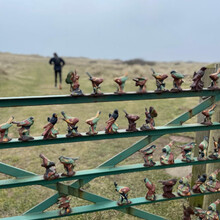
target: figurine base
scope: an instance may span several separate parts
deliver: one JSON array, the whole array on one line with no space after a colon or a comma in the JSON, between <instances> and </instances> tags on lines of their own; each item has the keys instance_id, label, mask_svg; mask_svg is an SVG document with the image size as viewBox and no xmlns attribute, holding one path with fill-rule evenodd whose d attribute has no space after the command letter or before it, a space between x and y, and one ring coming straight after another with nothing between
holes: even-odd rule
<instances>
[{"instance_id":1,"label":"figurine base","mask_svg":"<svg viewBox=\"0 0 220 220\"><path fill-rule=\"evenodd\" d=\"M48 178L45 174L43 177L44 177L44 180L51 180L58 179L59 178L59 174L55 173L57 174L54 174L49 177Z\"/></svg>"},{"instance_id":2,"label":"figurine base","mask_svg":"<svg viewBox=\"0 0 220 220\"><path fill-rule=\"evenodd\" d=\"M183 162L187 162L188 163L194 161L194 159L182 159Z\"/></svg>"},{"instance_id":3,"label":"figurine base","mask_svg":"<svg viewBox=\"0 0 220 220\"><path fill-rule=\"evenodd\" d=\"M158 93L169 92L169 90L156 90L153 92Z\"/></svg>"},{"instance_id":4,"label":"figurine base","mask_svg":"<svg viewBox=\"0 0 220 220\"><path fill-rule=\"evenodd\" d=\"M60 210L59 215L66 215L72 212L72 209L70 208L65 208L67 209Z\"/></svg>"},{"instance_id":5,"label":"figurine base","mask_svg":"<svg viewBox=\"0 0 220 220\"><path fill-rule=\"evenodd\" d=\"M66 134L66 137L74 137L83 136L79 133L73 133L69 134Z\"/></svg>"},{"instance_id":6,"label":"figurine base","mask_svg":"<svg viewBox=\"0 0 220 220\"><path fill-rule=\"evenodd\" d=\"M197 160L200 161L204 161L208 159L209 158L201 158L197 157Z\"/></svg>"},{"instance_id":7,"label":"figurine base","mask_svg":"<svg viewBox=\"0 0 220 220\"><path fill-rule=\"evenodd\" d=\"M92 96L103 96L105 94L101 92L99 93L91 93Z\"/></svg>"},{"instance_id":8,"label":"figurine base","mask_svg":"<svg viewBox=\"0 0 220 220\"><path fill-rule=\"evenodd\" d=\"M28 136L21 136L23 137L19 137L18 140L21 141L25 142L26 141L34 140L34 137Z\"/></svg>"},{"instance_id":9,"label":"figurine base","mask_svg":"<svg viewBox=\"0 0 220 220\"><path fill-rule=\"evenodd\" d=\"M68 174L64 173L61 174L61 176L64 176L69 177L74 176L76 172L74 171L70 172Z\"/></svg>"},{"instance_id":10,"label":"figurine base","mask_svg":"<svg viewBox=\"0 0 220 220\"><path fill-rule=\"evenodd\" d=\"M121 203L117 202L117 205L120 206L130 204L133 202L129 201L126 203Z\"/></svg>"},{"instance_id":11,"label":"figurine base","mask_svg":"<svg viewBox=\"0 0 220 220\"><path fill-rule=\"evenodd\" d=\"M206 89L211 90L220 90L220 88L219 87L211 86Z\"/></svg>"},{"instance_id":12,"label":"figurine base","mask_svg":"<svg viewBox=\"0 0 220 220\"><path fill-rule=\"evenodd\" d=\"M91 136L96 135L99 133L97 132L93 132L95 133L90 132L86 132L86 134Z\"/></svg>"},{"instance_id":13,"label":"figurine base","mask_svg":"<svg viewBox=\"0 0 220 220\"><path fill-rule=\"evenodd\" d=\"M126 93L122 91L121 92L117 91L118 92L114 92L114 94L122 95Z\"/></svg>"},{"instance_id":14,"label":"figurine base","mask_svg":"<svg viewBox=\"0 0 220 220\"><path fill-rule=\"evenodd\" d=\"M214 160L220 159L220 154L219 156L215 155L211 154L213 155L209 155L210 160L211 159L215 159Z\"/></svg>"},{"instance_id":15,"label":"figurine base","mask_svg":"<svg viewBox=\"0 0 220 220\"><path fill-rule=\"evenodd\" d=\"M83 96L84 95L82 91L83 90L78 89L71 91L71 94L69 95L74 96Z\"/></svg>"},{"instance_id":16,"label":"figurine base","mask_svg":"<svg viewBox=\"0 0 220 220\"><path fill-rule=\"evenodd\" d=\"M169 91L172 92L181 92L183 90L181 88L177 89L178 88L173 88Z\"/></svg>"},{"instance_id":17,"label":"figurine base","mask_svg":"<svg viewBox=\"0 0 220 220\"><path fill-rule=\"evenodd\" d=\"M8 142L12 140L12 138L2 138L4 139L0 140L0 143L3 143Z\"/></svg>"},{"instance_id":18,"label":"figurine base","mask_svg":"<svg viewBox=\"0 0 220 220\"><path fill-rule=\"evenodd\" d=\"M168 198L172 198L177 197L172 193L165 193L164 192L163 197L170 199Z\"/></svg>"},{"instance_id":19,"label":"figurine base","mask_svg":"<svg viewBox=\"0 0 220 220\"><path fill-rule=\"evenodd\" d=\"M200 123L208 126L209 126L213 124L212 122L208 121L206 122L204 122Z\"/></svg>"},{"instance_id":20,"label":"figurine base","mask_svg":"<svg viewBox=\"0 0 220 220\"><path fill-rule=\"evenodd\" d=\"M154 130L156 128L152 127L152 128L149 126L145 124L141 126L140 129L142 131L150 130Z\"/></svg>"},{"instance_id":21,"label":"figurine base","mask_svg":"<svg viewBox=\"0 0 220 220\"><path fill-rule=\"evenodd\" d=\"M155 165L156 163L157 162L153 162L149 164L145 163L142 165L145 167L151 167Z\"/></svg>"},{"instance_id":22,"label":"figurine base","mask_svg":"<svg viewBox=\"0 0 220 220\"><path fill-rule=\"evenodd\" d=\"M156 196L154 195L150 197L146 195L145 198L147 200L153 201L156 200Z\"/></svg>"},{"instance_id":23,"label":"figurine base","mask_svg":"<svg viewBox=\"0 0 220 220\"><path fill-rule=\"evenodd\" d=\"M185 194L180 194L182 193L177 192L178 195L182 197L186 196L190 196L192 194L190 192Z\"/></svg>"},{"instance_id":24,"label":"figurine base","mask_svg":"<svg viewBox=\"0 0 220 220\"><path fill-rule=\"evenodd\" d=\"M135 132L139 130L136 128L131 128L133 129L129 128L125 130L128 132Z\"/></svg>"}]
</instances>

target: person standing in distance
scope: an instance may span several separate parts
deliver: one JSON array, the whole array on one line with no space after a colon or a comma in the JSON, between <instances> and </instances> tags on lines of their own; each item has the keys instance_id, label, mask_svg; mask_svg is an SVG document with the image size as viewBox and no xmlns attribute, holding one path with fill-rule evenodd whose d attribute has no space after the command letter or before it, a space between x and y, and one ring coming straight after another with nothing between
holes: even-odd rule
<instances>
[{"instance_id":1,"label":"person standing in distance","mask_svg":"<svg viewBox=\"0 0 220 220\"><path fill-rule=\"evenodd\" d=\"M60 83L59 85L59 89L62 89L62 68L65 64L64 60L60 57L58 57L57 53L52 54L54 55L54 57L50 59L49 64L54 65L55 81L55 87L57 87L57 75L59 74Z\"/></svg>"}]
</instances>

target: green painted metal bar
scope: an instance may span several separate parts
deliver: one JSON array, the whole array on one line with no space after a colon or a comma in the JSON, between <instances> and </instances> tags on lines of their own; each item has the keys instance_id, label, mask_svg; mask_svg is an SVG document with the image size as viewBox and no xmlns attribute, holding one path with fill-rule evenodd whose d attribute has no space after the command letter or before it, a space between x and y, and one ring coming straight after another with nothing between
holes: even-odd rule
<instances>
[{"instance_id":1,"label":"green painted metal bar","mask_svg":"<svg viewBox=\"0 0 220 220\"><path fill-rule=\"evenodd\" d=\"M0 107L7 107L28 106L47 105L70 104L88 103L101 102L109 102L124 101L145 100L156 99L175 98L196 97L207 96L207 97L211 96L215 96L219 94L219 91L209 90L205 89L199 92L188 90L184 90L178 93L170 92L156 93L152 91L147 92L142 94L134 92L129 92L120 95L112 93L106 93L101 96L97 96L86 94L84 96L80 96L60 95L37 96L15 97L4 97L0 98Z\"/></svg>"},{"instance_id":2,"label":"green painted metal bar","mask_svg":"<svg viewBox=\"0 0 220 220\"><path fill-rule=\"evenodd\" d=\"M214 122L213 125L209 126L204 125L200 124L187 124L183 125L165 126L159 126L154 128L156 129L146 131L128 132L127 133L125 129L120 129L117 133L111 134L105 134L105 132L104 131L100 131L97 135L93 135L89 136L82 132L82 136L72 138L68 138L64 135L58 135L56 139L52 139L46 140L42 138L44 137L37 137L32 141L23 142L16 140L18 139L13 139L9 142L0 144L0 149L14 148L25 147L35 146L46 145L54 144L69 143L75 142L92 141L111 139L126 138L132 137L136 137L148 135L155 136L153 135L159 136L172 133L176 133L189 132L196 131L211 130L220 129L220 123Z\"/></svg>"},{"instance_id":3,"label":"green painted metal bar","mask_svg":"<svg viewBox=\"0 0 220 220\"><path fill-rule=\"evenodd\" d=\"M168 165L162 165L158 162L156 162L156 165L151 167L144 167L143 164L138 164L128 165L116 167L106 167L87 170L79 171L77 171L75 175L71 177L60 177L59 179L51 180L44 180L42 175L38 176L33 176L15 179L0 180L0 189L18 187L32 185L43 185L54 184L54 183L67 181L79 179L85 179L96 178L101 176L114 175L125 173L138 172L143 171L172 168L177 167L193 165L199 165L209 163L215 163L220 162L220 160L214 160L198 161L195 157L195 161L188 163L180 161L182 160L177 159L174 164Z\"/></svg>"},{"instance_id":4,"label":"green painted metal bar","mask_svg":"<svg viewBox=\"0 0 220 220\"><path fill-rule=\"evenodd\" d=\"M82 206L78 207L73 207L72 209L72 213L69 214L65 216L68 216L83 214L101 211L114 209L119 211L122 207L117 205L117 201L109 201L107 202L101 202L91 205ZM210 193L196 194L192 193L192 195L184 197L180 197L175 192L176 197L168 199L163 197L162 195L156 195L156 200L152 201L146 200L145 197L134 198L129 200L133 203L126 205L124 205L123 208L125 208L140 205L156 203L161 202L165 202L169 201L182 199L192 197L204 195L210 195L215 193L208 192ZM5 218L2 219L7 220L34 220L47 219L65 217L59 215L59 210L53 210L55 211L51 211L40 213L30 214L22 216L17 216ZM216 193L220 193L220 192L214 192Z\"/></svg>"}]
</instances>

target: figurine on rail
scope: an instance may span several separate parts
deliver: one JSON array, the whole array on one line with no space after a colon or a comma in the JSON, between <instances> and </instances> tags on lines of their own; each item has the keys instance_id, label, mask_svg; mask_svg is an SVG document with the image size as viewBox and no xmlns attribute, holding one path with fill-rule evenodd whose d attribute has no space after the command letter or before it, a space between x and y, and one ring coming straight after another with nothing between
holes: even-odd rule
<instances>
[{"instance_id":1,"label":"figurine on rail","mask_svg":"<svg viewBox=\"0 0 220 220\"><path fill-rule=\"evenodd\" d=\"M145 164L144 162L143 166L150 167L155 165L156 164L153 160L153 154L156 149L156 145L153 145L144 150L140 150L140 151L144 156L143 155L144 160Z\"/></svg>"},{"instance_id":2,"label":"figurine on rail","mask_svg":"<svg viewBox=\"0 0 220 220\"><path fill-rule=\"evenodd\" d=\"M154 118L157 117L157 113L155 109L152 107L150 107L148 112L147 108L145 108L145 114L146 118L145 120L146 124L144 124L139 128L142 130L150 130L155 129L154 127L155 125Z\"/></svg>"},{"instance_id":3,"label":"figurine on rail","mask_svg":"<svg viewBox=\"0 0 220 220\"><path fill-rule=\"evenodd\" d=\"M177 181L177 179L169 179L171 180L159 181L158 182L163 184L163 197L167 198L171 198L176 197L172 192L174 184L175 185Z\"/></svg>"},{"instance_id":4,"label":"figurine on rail","mask_svg":"<svg viewBox=\"0 0 220 220\"><path fill-rule=\"evenodd\" d=\"M66 215L70 213L71 213L72 209L71 211L70 205L70 201L69 197L65 195L66 196L60 196L62 197L58 198L58 203L57 201L58 205L58 208L60 208L60 210L59 214L62 215Z\"/></svg>"},{"instance_id":5,"label":"figurine on rail","mask_svg":"<svg viewBox=\"0 0 220 220\"><path fill-rule=\"evenodd\" d=\"M169 144L164 147L163 146L162 152L165 154L161 155L160 159L160 163L163 165L167 165L175 163L174 162L174 156L172 152L171 151L171 145L172 147L174 143L172 140Z\"/></svg>"},{"instance_id":6,"label":"figurine on rail","mask_svg":"<svg viewBox=\"0 0 220 220\"><path fill-rule=\"evenodd\" d=\"M128 200L128 193L130 190L130 188L125 186L117 186L119 185L115 182L114 181L115 189L118 193L119 191L120 196L119 201L117 203L119 206L127 204L130 204L131 202L132 201Z\"/></svg>"},{"instance_id":7,"label":"figurine on rail","mask_svg":"<svg viewBox=\"0 0 220 220\"><path fill-rule=\"evenodd\" d=\"M59 174L56 172L55 163L51 161L46 157L42 154L40 154L39 157L42 158L43 162L41 165L42 167L46 168L46 171L43 177L44 177L45 180L51 180L59 178Z\"/></svg>"},{"instance_id":8,"label":"figurine on rail","mask_svg":"<svg viewBox=\"0 0 220 220\"><path fill-rule=\"evenodd\" d=\"M118 84L117 91L114 93L119 94L124 94L125 93L124 90L125 84L128 78L128 73L125 73L124 76L116 78L113 80Z\"/></svg>"},{"instance_id":9,"label":"figurine on rail","mask_svg":"<svg viewBox=\"0 0 220 220\"><path fill-rule=\"evenodd\" d=\"M218 220L220 219L219 212L217 210L217 205L220 204L220 199L217 199L216 201L210 204L206 213L206 219L209 220Z\"/></svg>"},{"instance_id":10,"label":"figurine on rail","mask_svg":"<svg viewBox=\"0 0 220 220\"><path fill-rule=\"evenodd\" d=\"M75 125L79 122L79 119L75 117L67 116L65 112L63 111L60 113L62 114L64 118L61 119L63 120L67 123L68 127L67 132L68 130L68 134L66 134L66 137L70 137L81 136L80 132L79 134L78 131L78 126Z\"/></svg>"},{"instance_id":11,"label":"figurine on rail","mask_svg":"<svg viewBox=\"0 0 220 220\"><path fill-rule=\"evenodd\" d=\"M107 126L105 128L105 132L106 134L110 134L117 133L118 128L118 124L114 122L117 120L117 119L119 115L117 108L116 110L114 110L113 114L109 114L109 118L107 122L106 120Z\"/></svg>"},{"instance_id":12,"label":"figurine on rail","mask_svg":"<svg viewBox=\"0 0 220 220\"><path fill-rule=\"evenodd\" d=\"M183 82L184 75L175 71L171 71L170 73L173 79L174 79L173 82L173 88L169 91L174 92L178 92L182 91L182 90L181 86L184 81Z\"/></svg>"},{"instance_id":13,"label":"figurine on rail","mask_svg":"<svg viewBox=\"0 0 220 220\"><path fill-rule=\"evenodd\" d=\"M220 68L219 68L216 73L209 74L211 75L209 76L212 81L210 86L207 88L210 90L219 90L220 88L218 86L218 80L220 76Z\"/></svg>"},{"instance_id":14,"label":"figurine on rail","mask_svg":"<svg viewBox=\"0 0 220 220\"><path fill-rule=\"evenodd\" d=\"M220 138L218 138L218 142L216 141L214 137L213 136L214 147L214 151L210 156L209 154L209 158L214 159L220 159Z\"/></svg>"},{"instance_id":15,"label":"figurine on rail","mask_svg":"<svg viewBox=\"0 0 220 220\"><path fill-rule=\"evenodd\" d=\"M145 197L148 201L149 200L154 201L156 198L156 194L155 196L156 192L155 194L156 189L155 184L151 183L151 181L147 178L144 179L144 180L146 188L148 189L148 191Z\"/></svg>"},{"instance_id":16,"label":"figurine on rail","mask_svg":"<svg viewBox=\"0 0 220 220\"><path fill-rule=\"evenodd\" d=\"M96 131L97 124L100 119L99 117L101 113L101 111L98 111L96 115L97 116L95 116L91 118L86 120L86 122L89 126L90 124L89 131L85 134L90 135L95 135L99 132Z\"/></svg>"},{"instance_id":17,"label":"figurine on rail","mask_svg":"<svg viewBox=\"0 0 220 220\"><path fill-rule=\"evenodd\" d=\"M192 78L193 82L190 87L191 87L191 90L194 91L200 91L202 90L204 86L204 82L201 80L205 73L206 68L207 69L206 67L202 67L199 71L195 72L194 71L193 80Z\"/></svg>"},{"instance_id":18,"label":"figurine on rail","mask_svg":"<svg viewBox=\"0 0 220 220\"><path fill-rule=\"evenodd\" d=\"M14 117L13 116L9 118L7 122L0 125L0 142L8 142L12 139L10 137L9 139L8 132L9 128L13 125L13 121Z\"/></svg>"},{"instance_id":19,"label":"figurine on rail","mask_svg":"<svg viewBox=\"0 0 220 220\"><path fill-rule=\"evenodd\" d=\"M75 161L79 159L77 156L77 158L73 158L61 156L60 155L59 160L64 166L65 171L66 169L66 173L62 173L61 176L66 176L70 177L75 175L75 171L73 170L76 164L75 165Z\"/></svg>"},{"instance_id":20,"label":"figurine on rail","mask_svg":"<svg viewBox=\"0 0 220 220\"><path fill-rule=\"evenodd\" d=\"M205 174L201 175L199 175L197 181L196 181L194 186L192 187L192 191L195 193L203 193L207 192L206 186L206 182L205 184L207 177L207 175Z\"/></svg>"},{"instance_id":21,"label":"figurine on rail","mask_svg":"<svg viewBox=\"0 0 220 220\"><path fill-rule=\"evenodd\" d=\"M165 85L164 81L168 76L167 74L163 74L155 72L154 69L151 68L151 69L153 73L152 75L156 80L157 91L156 89L155 92L162 92L169 91L165 89Z\"/></svg>"},{"instance_id":22,"label":"figurine on rail","mask_svg":"<svg viewBox=\"0 0 220 220\"><path fill-rule=\"evenodd\" d=\"M208 144L209 146L208 137L206 136L204 136L204 138L202 142L200 143L198 147L199 147L199 154L197 158L199 161L206 160L207 160Z\"/></svg>"},{"instance_id":23,"label":"figurine on rail","mask_svg":"<svg viewBox=\"0 0 220 220\"><path fill-rule=\"evenodd\" d=\"M30 129L31 127L34 123L34 119L33 117L29 117L28 119L18 122L12 122L13 124L17 124L17 126L21 128L18 129L20 137L19 136L18 140L23 141L27 141L35 139L31 136L30 135Z\"/></svg>"},{"instance_id":24,"label":"figurine on rail","mask_svg":"<svg viewBox=\"0 0 220 220\"><path fill-rule=\"evenodd\" d=\"M42 136L45 138L43 139L52 139L57 138L58 130L55 129L54 126L57 122L58 118L56 113L53 113L52 117L50 117L52 118L48 117L48 122L43 128L45 129L43 133L42 132Z\"/></svg>"},{"instance_id":25,"label":"figurine on rail","mask_svg":"<svg viewBox=\"0 0 220 220\"><path fill-rule=\"evenodd\" d=\"M194 215L195 214L194 211L190 206L186 208L183 204L183 208L184 212L183 210L184 217L183 215L183 220L191 220L191 215Z\"/></svg>"},{"instance_id":26,"label":"figurine on rail","mask_svg":"<svg viewBox=\"0 0 220 220\"><path fill-rule=\"evenodd\" d=\"M212 125L211 118L212 114L213 116L214 110L215 109L217 105L215 103L211 108L206 110L202 111L202 113L205 117L203 122L200 124L204 124L208 126L211 125Z\"/></svg>"},{"instance_id":27,"label":"figurine on rail","mask_svg":"<svg viewBox=\"0 0 220 220\"><path fill-rule=\"evenodd\" d=\"M138 131L138 129L136 127L136 123L135 123L140 117L137 115L129 114L124 110L123 110L125 114L125 116L128 120L129 126L126 130L127 131L132 131L130 132Z\"/></svg>"},{"instance_id":28,"label":"figurine on rail","mask_svg":"<svg viewBox=\"0 0 220 220\"><path fill-rule=\"evenodd\" d=\"M103 94L100 89L101 89L100 85L104 80L103 78L99 78L91 76L91 74L87 72L86 73L89 77L89 79L92 83L93 91L92 95L101 95Z\"/></svg>"},{"instance_id":29,"label":"figurine on rail","mask_svg":"<svg viewBox=\"0 0 220 220\"><path fill-rule=\"evenodd\" d=\"M195 142L191 142L191 143L181 146L176 146L179 148L181 148L182 160L182 161L187 162L191 162L195 160L192 158L192 150L193 150L195 146Z\"/></svg>"},{"instance_id":30,"label":"figurine on rail","mask_svg":"<svg viewBox=\"0 0 220 220\"><path fill-rule=\"evenodd\" d=\"M218 179L217 181L217 176L220 171L220 169L215 170L213 173L212 172L208 178L208 181L206 183L206 189L211 192L216 192L220 191L220 182Z\"/></svg>"},{"instance_id":31,"label":"figurine on rail","mask_svg":"<svg viewBox=\"0 0 220 220\"><path fill-rule=\"evenodd\" d=\"M70 91L72 96L79 95L83 95L83 93L81 89L78 87L80 87L79 80L80 76L77 74L76 69L74 72L71 72L73 71L69 72L66 79L66 83L69 84L70 84Z\"/></svg>"},{"instance_id":32,"label":"figurine on rail","mask_svg":"<svg viewBox=\"0 0 220 220\"><path fill-rule=\"evenodd\" d=\"M146 83L148 79L143 77L135 77L137 78L133 78L133 82L134 80L136 82L135 86L139 86L139 91L138 89L137 93L146 93Z\"/></svg>"},{"instance_id":33,"label":"figurine on rail","mask_svg":"<svg viewBox=\"0 0 220 220\"><path fill-rule=\"evenodd\" d=\"M178 195L183 196L189 196L191 195L191 191L189 181L190 176L191 178L191 174L187 175L186 177L182 177L179 181L179 184L177 190Z\"/></svg>"}]
</instances>

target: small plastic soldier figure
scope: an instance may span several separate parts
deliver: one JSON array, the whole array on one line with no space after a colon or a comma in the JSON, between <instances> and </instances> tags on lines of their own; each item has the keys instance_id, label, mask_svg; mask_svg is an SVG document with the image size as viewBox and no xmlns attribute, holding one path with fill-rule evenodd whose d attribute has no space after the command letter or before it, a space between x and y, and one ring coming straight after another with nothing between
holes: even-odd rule
<instances>
[{"instance_id":1,"label":"small plastic soldier figure","mask_svg":"<svg viewBox=\"0 0 220 220\"><path fill-rule=\"evenodd\" d=\"M121 186L117 186L119 185L115 182L114 181L115 189L118 193L119 191L120 196L119 201L117 203L119 206L124 205L130 204L131 202L132 201L128 200L128 193L130 190L130 188L129 187ZM125 199L125 203L124 201Z\"/></svg>"},{"instance_id":2,"label":"small plastic soldier figure","mask_svg":"<svg viewBox=\"0 0 220 220\"><path fill-rule=\"evenodd\" d=\"M214 159L220 159L220 138L218 138L218 142L216 141L214 137L213 136L214 147L214 151L210 156L209 154L209 158Z\"/></svg>"},{"instance_id":3,"label":"small plastic soldier figure","mask_svg":"<svg viewBox=\"0 0 220 220\"><path fill-rule=\"evenodd\" d=\"M67 173L62 173L61 176L66 176L70 177L75 175L75 171L73 170L76 164L75 165L75 161L79 159L77 156L77 158L73 158L61 156L59 158L60 162L64 165L64 169L65 169Z\"/></svg>"},{"instance_id":4,"label":"small plastic soldier figure","mask_svg":"<svg viewBox=\"0 0 220 220\"><path fill-rule=\"evenodd\" d=\"M81 136L80 132L79 134L78 131L78 126L75 125L79 122L79 119L75 117L67 116L65 112L63 111L60 113L62 114L64 118L61 119L63 120L67 123L68 127L67 132L68 130L68 134L66 134L66 137L70 137Z\"/></svg>"},{"instance_id":5,"label":"small plastic soldier figure","mask_svg":"<svg viewBox=\"0 0 220 220\"><path fill-rule=\"evenodd\" d=\"M163 146L162 152L164 153L160 158L160 163L163 165L173 164L174 162L174 156L172 152L171 151L171 145L172 147L174 142L172 140L169 144L164 147Z\"/></svg>"},{"instance_id":6,"label":"small plastic soldier figure","mask_svg":"<svg viewBox=\"0 0 220 220\"><path fill-rule=\"evenodd\" d=\"M43 133L42 132L42 136L44 136L44 139L52 139L57 138L58 130L55 129L54 126L57 122L58 118L57 120L57 114L55 113L54 112L51 118L49 116L48 119L48 124L46 124L43 128L45 129Z\"/></svg>"},{"instance_id":7,"label":"small plastic soldier figure","mask_svg":"<svg viewBox=\"0 0 220 220\"><path fill-rule=\"evenodd\" d=\"M206 160L207 160L208 145L209 144L208 141L208 137L206 136L204 136L204 138L202 142L200 143L198 147L199 147L199 154L197 158L199 161Z\"/></svg>"},{"instance_id":8,"label":"small plastic soldier figure","mask_svg":"<svg viewBox=\"0 0 220 220\"><path fill-rule=\"evenodd\" d=\"M134 80L136 82L135 86L139 86L139 91L138 89L137 93L146 93L146 83L148 79L143 77L135 77L137 78L133 78L133 82Z\"/></svg>"},{"instance_id":9,"label":"small plastic soldier figure","mask_svg":"<svg viewBox=\"0 0 220 220\"><path fill-rule=\"evenodd\" d=\"M206 126L212 125L211 118L211 117L214 113L215 112L214 109L215 109L217 105L215 103L211 108L206 110L202 111L202 113L205 117L203 122L200 124L208 125Z\"/></svg>"},{"instance_id":10,"label":"small plastic soldier figure","mask_svg":"<svg viewBox=\"0 0 220 220\"><path fill-rule=\"evenodd\" d=\"M18 129L20 137L19 136L18 140L23 141L27 141L35 139L31 136L30 135L30 129L31 127L34 123L34 119L33 117L29 117L28 119L18 122L12 122L13 124L17 124L17 126L21 128Z\"/></svg>"},{"instance_id":11,"label":"small plastic soldier figure","mask_svg":"<svg viewBox=\"0 0 220 220\"><path fill-rule=\"evenodd\" d=\"M164 80L169 76L166 74L157 73L154 71L155 70L151 68L151 69L153 73L152 75L156 80L157 91L156 89L155 92L162 92L169 91L165 89L165 85Z\"/></svg>"},{"instance_id":12,"label":"small plastic soldier figure","mask_svg":"<svg viewBox=\"0 0 220 220\"><path fill-rule=\"evenodd\" d=\"M153 154L156 149L156 145L153 145L144 150L140 150L140 151L144 156L143 155L144 160L145 164L144 162L143 166L150 167L155 165L156 164L153 160Z\"/></svg>"},{"instance_id":13,"label":"small plastic soldier figure","mask_svg":"<svg viewBox=\"0 0 220 220\"><path fill-rule=\"evenodd\" d=\"M100 89L101 89L100 84L105 80L102 78L92 77L90 73L86 72L89 77L89 79L92 83L93 91L92 95L101 95L103 94Z\"/></svg>"},{"instance_id":14,"label":"small plastic soldier figure","mask_svg":"<svg viewBox=\"0 0 220 220\"><path fill-rule=\"evenodd\" d=\"M191 143L181 146L178 146L180 149L181 147L182 161L187 162L195 161L194 160L192 157L192 150L193 150L195 146L195 142L191 142Z\"/></svg>"},{"instance_id":15,"label":"small plastic soldier figure","mask_svg":"<svg viewBox=\"0 0 220 220\"><path fill-rule=\"evenodd\" d=\"M220 88L218 86L218 80L220 76L220 67L217 71L217 72L210 74L210 76L209 76L212 81L210 87L209 85L208 89L213 90L219 90Z\"/></svg>"},{"instance_id":16,"label":"small plastic soldier figure","mask_svg":"<svg viewBox=\"0 0 220 220\"><path fill-rule=\"evenodd\" d=\"M96 116L86 120L86 123L90 125L89 131L85 134L89 135L95 135L99 132L96 131L97 124L100 119L99 116L101 113L101 111L98 111L96 115Z\"/></svg>"},{"instance_id":17,"label":"small plastic soldier figure","mask_svg":"<svg viewBox=\"0 0 220 220\"><path fill-rule=\"evenodd\" d=\"M128 131L132 131L130 132L138 131L138 129L136 127L136 123L135 123L140 117L137 115L129 114L124 110L123 110L125 114L125 116L128 120L129 125L128 129L125 130Z\"/></svg>"},{"instance_id":18,"label":"small plastic soldier figure","mask_svg":"<svg viewBox=\"0 0 220 220\"><path fill-rule=\"evenodd\" d=\"M9 128L13 125L13 121L14 117L13 116L9 118L7 122L0 125L0 142L8 142L12 139L8 137L8 132Z\"/></svg>"},{"instance_id":19,"label":"small plastic soldier figure","mask_svg":"<svg viewBox=\"0 0 220 220\"><path fill-rule=\"evenodd\" d=\"M71 213L72 209L71 211L70 205L70 201L69 197L65 195L66 196L63 196L59 198L58 199L58 208L60 208L60 210L59 214L62 215L66 215L70 213Z\"/></svg>"},{"instance_id":20,"label":"small plastic soldier figure","mask_svg":"<svg viewBox=\"0 0 220 220\"><path fill-rule=\"evenodd\" d=\"M193 82L191 86L190 86L192 91L200 91L202 90L204 86L204 82L201 80L205 73L206 68L207 69L206 67L202 67L198 72L194 72L193 79L192 78Z\"/></svg>"},{"instance_id":21,"label":"small plastic soldier figure","mask_svg":"<svg viewBox=\"0 0 220 220\"><path fill-rule=\"evenodd\" d=\"M46 157L42 154L40 154L39 157L43 159L43 164L42 162L41 166L46 168L46 171L43 177L44 177L45 180L51 180L59 178L59 174L56 172L55 163L51 161Z\"/></svg>"},{"instance_id":22,"label":"small plastic soldier figure","mask_svg":"<svg viewBox=\"0 0 220 220\"><path fill-rule=\"evenodd\" d=\"M105 128L105 132L106 134L110 134L117 133L118 128L118 124L114 122L117 120L117 119L119 115L118 111L116 108L113 113L114 114L110 114L109 112L109 118L106 122L107 124Z\"/></svg>"},{"instance_id":23,"label":"small plastic soldier figure","mask_svg":"<svg viewBox=\"0 0 220 220\"><path fill-rule=\"evenodd\" d=\"M142 130L151 130L155 129L154 127L155 125L154 118L157 117L157 113L155 109L152 107L149 108L149 113L146 107L145 110L146 121L145 119L146 124L144 124L139 128Z\"/></svg>"},{"instance_id":24,"label":"small plastic soldier figure","mask_svg":"<svg viewBox=\"0 0 220 220\"><path fill-rule=\"evenodd\" d=\"M77 73L75 69L75 72L72 71L68 73L66 80L65 80L67 84L70 84L70 91L72 96L79 95L83 95L83 93L81 89L78 87L80 87L79 80L80 76Z\"/></svg>"},{"instance_id":25,"label":"small plastic soldier figure","mask_svg":"<svg viewBox=\"0 0 220 220\"><path fill-rule=\"evenodd\" d=\"M219 220L219 214L217 210L217 206L220 202L220 199L217 199L217 200L209 205L208 210L206 213L206 219L209 220Z\"/></svg>"},{"instance_id":26,"label":"small plastic soldier figure","mask_svg":"<svg viewBox=\"0 0 220 220\"><path fill-rule=\"evenodd\" d=\"M125 84L128 78L127 75L129 74L125 73L124 76L116 78L113 80L118 84L117 91L114 93L121 94L125 93L124 90Z\"/></svg>"},{"instance_id":27,"label":"small plastic soldier figure","mask_svg":"<svg viewBox=\"0 0 220 220\"><path fill-rule=\"evenodd\" d=\"M206 189L211 192L216 192L220 191L220 182L218 179L217 181L217 176L220 171L220 169L215 170L213 173L210 174L210 175L207 182L206 183Z\"/></svg>"},{"instance_id":28,"label":"small plastic soldier figure","mask_svg":"<svg viewBox=\"0 0 220 220\"><path fill-rule=\"evenodd\" d=\"M170 90L173 92L178 92L182 91L182 90L181 86L184 81L182 80L184 77L184 75L175 71L171 71L170 73L173 79L174 79L173 82L173 88Z\"/></svg>"},{"instance_id":29,"label":"small plastic soldier figure","mask_svg":"<svg viewBox=\"0 0 220 220\"><path fill-rule=\"evenodd\" d=\"M151 200L152 201L156 199L156 197L155 193L156 189L155 184L151 183L151 181L147 178L144 179L144 180L146 188L148 189L148 191L145 197L147 200Z\"/></svg>"},{"instance_id":30,"label":"small plastic soldier figure","mask_svg":"<svg viewBox=\"0 0 220 220\"><path fill-rule=\"evenodd\" d=\"M167 198L171 198L176 197L172 192L174 184L175 185L177 181L177 179L171 179L169 180L163 181L159 181L160 184L161 182L164 186L163 187L164 194L163 192L163 197Z\"/></svg>"},{"instance_id":31,"label":"small plastic soldier figure","mask_svg":"<svg viewBox=\"0 0 220 220\"><path fill-rule=\"evenodd\" d=\"M191 174L185 177L183 177L179 180L179 184L177 190L178 195L183 196L189 196L191 195L191 191L189 181L190 176L191 178Z\"/></svg>"},{"instance_id":32,"label":"small plastic soldier figure","mask_svg":"<svg viewBox=\"0 0 220 220\"><path fill-rule=\"evenodd\" d=\"M198 181L196 181L194 186L192 187L192 191L195 193L203 193L207 192L206 186L205 181L206 183L207 175L205 174L201 175L201 176L199 175L197 180Z\"/></svg>"}]
</instances>

